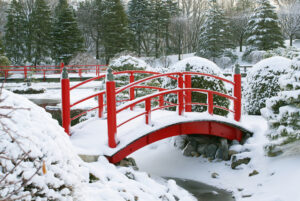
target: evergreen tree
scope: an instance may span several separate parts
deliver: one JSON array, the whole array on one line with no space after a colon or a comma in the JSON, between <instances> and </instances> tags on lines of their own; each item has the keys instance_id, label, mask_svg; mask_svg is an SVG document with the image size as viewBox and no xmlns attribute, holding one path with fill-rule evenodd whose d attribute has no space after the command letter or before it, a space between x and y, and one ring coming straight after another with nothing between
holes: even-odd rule
<instances>
[{"instance_id":1,"label":"evergreen tree","mask_svg":"<svg viewBox=\"0 0 300 201\"><path fill-rule=\"evenodd\" d=\"M110 59L116 54L128 49L129 45L129 39L128 20L123 6L120 0L104 0L104 6L105 8L103 16L103 22L102 43L104 47L104 54L107 65L108 64Z\"/></svg>"},{"instance_id":2,"label":"evergreen tree","mask_svg":"<svg viewBox=\"0 0 300 201\"><path fill-rule=\"evenodd\" d=\"M278 17L275 11L275 7L270 4L269 0L258 0L258 6L255 10L248 23L247 30L247 43L250 47L250 49L265 50L269 50L280 47L284 46L283 36L282 35L281 30L278 24Z\"/></svg>"},{"instance_id":3,"label":"evergreen tree","mask_svg":"<svg viewBox=\"0 0 300 201\"><path fill-rule=\"evenodd\" d=\"M207 13L207 18L203 26L202 33L200 34L198 47L197 50L197 55L206 58L214 60L222 55L225 49L227 48L231 48L232 46L229 35L230 35L229 29L228 27L228 23L225 18L224 13L224 12L215 1L211 2L209 11Z\"/></svg>"},{"instance_id":4,"label":"evergreen tree","mask_svg":"<svg viewBox=\"0 0 300 201\"><path fill-rule=\"evenodd\" d=\"M128 4L128 8L129 26L131 31L133 32L135 40L134 41L134 48L138 53L139 58L141 56L142 48L142 42L144 38L144 35L150 32L151 28L150 23L151 19L150 18L151 14L150 7L150 2L147 0L131 0Z\"/></svg>"},{"instance_id":5,"label":"evergreen tree","mask_svg":"<svg viewBox=\"0 0 300 201\"><path fill-rule=\"evenodd\" d=\"M25 42L24 36L25 36L26 25L27 23L25 14L23 11L22 5L19 1L15 0L12 0L10 7L7 13L8 13L7 18L7 22L5 26L5 35L4 39L5 47L5 51L9 59L15 64L22 64L25 60L25 51L26 49L24 44Z\"/></svg>"},{"instance_id":6,"label":"evergreen tree","mask_svg":"<svg viewBox=\"0 0 300 201\"><path fill-rule=\"evenodd\" d=\"M83 50L83 38L76 22L73 10L74 9L70 8L66 0L60 0L59 3L55 9L55 19L53 37L53 52L52 56L57 62L62 60L66 63L68 63L72 57L74 55L79 52Z\"/></svg>"},{"instance_id":7,"label":"evergreen tree","mask_svg":"<svg viewBox=\"0 0 300 201\"><path fill-rule=\"evenodd\" d=\"M41 62L45 61L46 57L50 56L51 42L52 36L51 38L52 25L51 16L51 12L48 6L45 1L46 0L35 0L34 8L32 13L31 16L33 29L32 30L32 45L31 45L34 64L36 65L41 63Z\"/></svg>"}]
</instances>

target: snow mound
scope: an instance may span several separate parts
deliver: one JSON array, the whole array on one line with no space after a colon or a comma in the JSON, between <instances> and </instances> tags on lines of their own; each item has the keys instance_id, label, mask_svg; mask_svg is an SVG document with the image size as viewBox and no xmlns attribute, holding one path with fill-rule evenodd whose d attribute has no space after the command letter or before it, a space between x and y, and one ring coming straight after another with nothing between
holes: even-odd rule
<instances>
[{"instance_id":1,"label":"snow mound","mask_svg":"<svg viewBox=\"0 0 300 201\"><path fill-rule=\"evenodd\" d=\"M112 60L110 64L110 66L117 67L123 67L125 65L130 65L137 68L146 68L150 67L144 60L128 55L124 55L126 56L121 56L117 58Z\"/></svg>"},{"instance_id":2,"label":"snow mound","mask_svg":"<svg viewBox=\"0 0 300 201\"><path fill-rule=\"evenodd\" d=\"M1 108L0 115L9 115L11 118L1 118L0 140L1 148L1 153L3 153L9 158L14 159L11 161L0 157L1 171L2 175L7 173L13 170L14 166L12 161L20 159L24 153L30 151L27 158L11 173L7 182L13 182L12 185L6 185L4 189L1 189L1 193L0 197L4 198L19 188L21 189L15 193L15 197L27 195L25 200L39 199L42 200L71 200L80 183L86 181L83 173L85 169L81 165L81 161L75 153L71 144L65 132L58 124L58 122L52 119L51 115L22 96L14 94L3 89L1 98L0 107L7 107L20 108L14 110ZM36 171L42 166L44 160L47 173L43 175L42 170ZM37 174L28 182L22 188L22 183L33 175L37 171ZM11 140L11 137L4 131L7 129L11 130L9 132L16 141ZM20 146L15 142L19 142Z\"/></svg>"},{"instance_id":3,"label":"snow mound","mask_svg":"<svg viewBox=\"0 0 300 201\"><path fill-rule=\"evenodd\" d=\"M119 168L109 163L105 157L100 157L98 161L94 163L84 163L77 155L68 137L56 120L52 119L50 114L24 97L13 93L3 89L0 104L0 181L0 200L6 200L11 195L14 200L30 200L38 200L42 201L51 200L65 201L78 200L91 201L106 200L110 201L115 200L121 201L130 200L165 200L174 201L178 199L188 201L196 201L188 192L171 182L159 183L149 177L147 173L138 172L130 168ZM17 166L16 162L23 158L26 152L29 152L28 157ZM4 116L9 114L10 118ZM9 134L5 130L10 130ZM12 110L10 107L17 108ZM8 175L5 180L6 173Z\"/></svg>"},{"instance_id":4,"label":"snow mound","mask_svg":"<svg viewBox=\"0 0 300 201\"><path fill-rule=\"evenodd\" d=\"M219 67L213 62L207 59L200 57L193 56L195 57L190 57L182 60L178 62L171 66L169 71L172 72L181 72L186 71L187 64L189 64L191 68L191 71L198 72L206 73L216 75L221 75L222 73Z\"/></svg>"},{"instance_id":5,"label":"snow mound","mask_svg":"<svg viewBox=\"0 0 300 201\"><path fill-rule=\"evenodd\" d=\"M289 68L290 68L291 64L292 61L290 59L283 57L279 56L276 56L262 60L254 65L250 70L248 74L250 77L254 74L255 74L259 71L260 73L264 73L265 74L269 72L266 70L262 70L262 69L267 67L271 69L273 70L271 71L276 71L281 72Z\"/></svg>"},{"instance_id":6,"label":"snow mound","mask_svg":"<svg viewBox=\"0 0 300 201\"><path fill-rule=\"evenodd\" d=\"M277 56L262 60L252 67L247 76L246 80L246 84L244 93L245 101L245 109L248 114L260 115L260 109L264 108L265 106L266 99L271 97L277 95L280 89L279 82L279 78L283 75L290 71L292 61L286 58Z\"/></svg>"}]
</instances>

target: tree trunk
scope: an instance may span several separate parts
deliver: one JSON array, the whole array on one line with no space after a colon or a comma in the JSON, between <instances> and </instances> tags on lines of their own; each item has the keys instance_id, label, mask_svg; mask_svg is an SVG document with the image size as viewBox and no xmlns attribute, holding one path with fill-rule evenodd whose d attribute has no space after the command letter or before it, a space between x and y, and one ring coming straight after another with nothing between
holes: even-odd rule
<instances>
[{"instance_id":1,"label":"tree trunk","mask_svg":"<svg viewBox=\"0 0 300 201\"><path fill-rule=\"evenodd\" d=\"M290 46L294 45L293 44L293 35L290 35Z\"/></svg>"}]
</instances>

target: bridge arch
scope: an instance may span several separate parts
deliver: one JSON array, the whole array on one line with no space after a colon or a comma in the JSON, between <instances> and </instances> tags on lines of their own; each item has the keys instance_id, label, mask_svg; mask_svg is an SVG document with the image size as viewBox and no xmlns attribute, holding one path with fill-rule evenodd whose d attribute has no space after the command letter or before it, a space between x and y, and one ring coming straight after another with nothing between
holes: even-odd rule
<instances>
[{"instance_id":1,"label":"bridge arch","mask_svg":"<svg viewBox=\"0 0 300 201\"><path fill-rule=\"evenodd\" d=\"M161 140L171 137L182 135L208 135L220 137L225 138L229 140L236 140L240 141L242 138L244 133L251 133L251 132L237 125L237 124L220 121L212 120L196 120L194 121L182 122L169 125L146 134L135 140L124 147L120 149L110 156L106 156L111 163L117 163L132 153L148 145Z\"/></svg>"}]
</instances>

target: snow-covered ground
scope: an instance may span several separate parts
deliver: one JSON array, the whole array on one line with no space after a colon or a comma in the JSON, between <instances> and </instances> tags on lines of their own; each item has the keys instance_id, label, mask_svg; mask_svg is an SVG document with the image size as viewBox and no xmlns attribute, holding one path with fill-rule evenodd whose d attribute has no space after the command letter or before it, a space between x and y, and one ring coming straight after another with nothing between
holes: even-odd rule
<instances>
[{"instance_id":1,"label":"snow-covered ground","mask_svg":"<svg viewBox=\"0 0 300 201\"><path fill-rule=\"evenodd\" d=\"M173 146L172 140L168 139L155 143L135 152L131 156L135 159L140 170L145 171L151 174L162 176L184 178L199 181L232 191L237 201L296 201L300 200L300 192L298 186L300 178L300 169L299 171L300 160L299 156L293 156L282 158L280 157L272 158L265 156L263 146L268 142L264 134L267 129L267 123L261 116L251 116L247 121L256 123L256 131L253 137L249 139L242 149L249 150L241 154L252 158L248 165L242 165L236 170L231 169L229 162L219 162L215 161L211 162L204 158L187 157L183 156L182 151ZM260 174L250 177L249 176L255 169ZM211 177L211 173L218 173L219 176L215 179Z\"/></svg>"}]
</instances>

